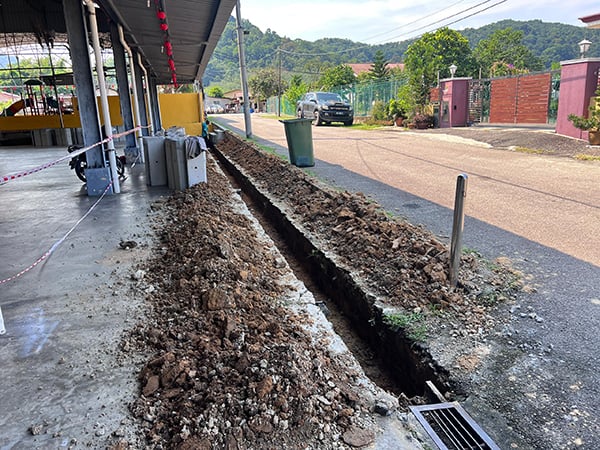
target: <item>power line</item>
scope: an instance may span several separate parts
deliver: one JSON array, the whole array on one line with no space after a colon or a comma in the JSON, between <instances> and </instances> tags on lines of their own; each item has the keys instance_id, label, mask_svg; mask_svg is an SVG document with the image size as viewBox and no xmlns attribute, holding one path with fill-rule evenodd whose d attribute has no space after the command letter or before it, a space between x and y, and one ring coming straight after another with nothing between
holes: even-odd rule
<instances>
[{"instance_id":1,"label":"power line","mask_svg":"<svg viewBox=\"0 0 600 450\"><path fill-rule=\"evenodd\" d=\"M409 32L408 34L418 31L446 20L454 17L470 10L478 7L484 4L488 3L493 0L486 0L464 10L447 17L443 19L441 19L426 26L423 26ZM501 0L501 1L468 15L460 18L454 21L447 23L443 25L445 27L466 19L475 15L479 14L496 6L507 1L508 0ZM397 38L404 35L404 34L389 38L390 39ZM438 27L436 30L440 28Z\"/></svg>"},{"instance_id":2,"label":"power line","mask_svg":"<svg viewBox=\"0 0 600 450\"><path fill-rule=\"evenodd\" d=\"M282 50L284 53L296 56L325 56L334 54L345 53L371 47L374 45L386 43L391 39L397 38L401 36L409 35L415 32L429 27L436 24L447 20L474 9L493 0L486 0L473 6L429 24L409 31L401 35L395 36L375 44L369 44L343 50L333 52L311 53L301 53ZM444 26L448 26L478 14L507 1L508 0L502 0L483 9L444 25L436 28L431 31L436 31Z\"/></svg>"},{"instance_id":3,"label":"power line","mask_svg":"<svg viewBox=\"0 0 600 450\"><path fill-rule=\"evenodd\" d=\"M425 19L436 15L443 11L450 9L462 2L465 0L460 0L445 8L436 11L432 13L425 16L419 18L413 21L391 29L386 31L381 32L366 38L360 39L360 42L369 40L376 37L387 34L407 26L415 24Z\"/></svg>"}]
</instances>

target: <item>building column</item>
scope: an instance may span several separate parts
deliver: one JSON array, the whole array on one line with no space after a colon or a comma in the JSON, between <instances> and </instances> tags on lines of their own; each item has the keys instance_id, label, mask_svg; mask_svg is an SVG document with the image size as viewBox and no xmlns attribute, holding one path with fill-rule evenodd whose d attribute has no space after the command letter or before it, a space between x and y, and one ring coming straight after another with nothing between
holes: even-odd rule
<instances>
[{"instance_id":1,"label":"building column","mask_svg":"<svg viewBox=\"0 0 600 450\"><path fill-rule=\"evenodd\" d=\"M561 62L561 76L558 108L555 132L559 134L586 140L588 139L588 132L575 128L568 118L570 114L587 117L591 98L595 96L595 91L598 84L598 75L600 68L600 58L584 58L586 59L570 60Z\"/></svg>"},{"instance_id":2,"label":"building column","mask_svg":"<svg viewBox=\"0 0 600 450\"><path fill-rule=\"evenodd\" d=\"M156 78L151 77L149 83L149 90L151 102L150 110L152 114L153 121L154 127L155 132L162 129L162 123L160 113L160 105L158 99L158 95Z\"/></svg>"},{"instance_id":3,"label":"building column","mask_svg":"<svg viewBox=\"0 0 600 450\"><path fill-rule=\"evenodd\" d=\"M120 40L118 28L118 24L111 23L110 31L118 88L121 112L123 118L125 130L132 130L134 126L131 97L127 65L125 55L125 50ZM135 160L139 154L139 150L137 147L135 132L125 135L126 141L125 155L131 160Z\"/></svg>"},{"instance_id":4,"label":"building column","mask_svg":"<svg viewBox=\"0 0 600 450\"><path fill-rule=\"evenodd\" d=\"M469 83L472 78L449 78L440 80L441 97L439 127L441 128L452 127L462 127L467 126L469 118Z\"/></svg>"},{"instance_id":5,"label":"building column","mask_svg":"<svg viewBox=\"0 0 600 450\"><path fill-rule=\"evenodd\" d=\"M68 36L69 46L73 69L73 73L77 94L77 106L82 128L84 145L89 146L102 140L101 135L98 108L96 99L94 82L88 49L87 33L82 2L78 0L63 0L64 15ZM102 146L97 146L86 153L88 168L94 168L104 167L104 158Z\"/></svg>"},{"instance_id":6,"label":"building column","mask_svg":"<svg viewBox=\"0 0 600 450\"><path fill-rule=\"evenodd\" d=\"M146 105L143 75L141 70L135 70L135 88L138 93L138 104L140 115L140 120L139 122L142 127L142 132L143 136L149 136L148 122L147 109ZM135 50L133 58L135 60L139 59L138 54Z\"/></svg>"}]
</instances>

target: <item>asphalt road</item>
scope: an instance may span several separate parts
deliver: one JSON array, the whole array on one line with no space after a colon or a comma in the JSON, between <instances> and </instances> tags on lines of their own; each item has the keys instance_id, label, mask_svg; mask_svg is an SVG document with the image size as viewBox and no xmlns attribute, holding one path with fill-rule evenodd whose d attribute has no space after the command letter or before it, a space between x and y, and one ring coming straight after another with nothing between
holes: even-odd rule
<instances>
[{"instance_id":1,"label":"asphalt road","mask_svg":"<svg viewBox=\"0 0 600 450\"><path fill-rule=\"evenodd\" d=\"M356 174L398 189L446 208L453 208L456 178L461 172L468 175L467 215L501 229L600 267L600 247L592 245L587 237L600 236L600 164L561 158L503 151L493 151L482 145L465 145L466 140L451 136L393 131L364 131L348 129L340 126L313 127L314 154L317 161L340 166ZM262 118L254 115L253 129L255 136L286 147L284 126L276 120ZM217 117L240 127L242 115ZM313 170L320 175L319 165Z\"/></svg>"},{"instance_id":2,"label":"asphalt road","mask_svg":"<svg viewBox=\"0 0 600 450\"><path fill-rule=\"evenodd\" d=\"M600 326L600 163L498 150L482 144L447 135L416 133L395 130L363 131L335 126L312 127L316 165L308 170L331 184L350 191L361 191L389 210L427 228L447 241L451 233L456 177L463 172L468 176L464 246L476 250L487 258L507 257L523 273L534 292L521 294L517 304L507 305L502 313L513 316L508 329L497 340L501 348L493 352L491 367L498 369L477 382L482 395L472 397L469 405L491 429L498 428L498 422L484 413L492 406L498 413L514 420L532 448L600 448L599 406ZM253 139L287 155L284 126L276 120L252 115ZM243 115L219 115L214 120L243 135ZM508 446L512 441L497 430L494 438Z\"/></svg>"}]
</instances>

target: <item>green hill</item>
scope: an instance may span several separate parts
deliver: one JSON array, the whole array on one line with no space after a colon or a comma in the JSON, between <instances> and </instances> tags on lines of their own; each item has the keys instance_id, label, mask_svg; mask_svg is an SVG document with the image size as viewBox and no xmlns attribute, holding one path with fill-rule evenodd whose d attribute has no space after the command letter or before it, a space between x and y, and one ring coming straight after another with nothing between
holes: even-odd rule
<instances>
[{"instance_id":1,"label":"green hill","mask_svg":"<svg viewBox=\"0 0 600 450\"><path fill-rule=\"evenodd\" d=\"M522 21L504 20L475 29L467 29L460 31L470 42L473 48L480 40L487 38L494 31L509 28L522 31L524 36L523 43L537 56L541 58L546 68L550 68L552 63L579 58L579 48L577 43L584 39L589 39L593 44L587 57L600 57L600 29L591 29L558 23L547 23L540 20Z\"/></svg>"},{"instance_id":2,"label":"green hill","mask_svg":"<svg viewBox=\"0 0 600 450\"><path fill-rule=\"evenodd\" d=\"M288 78L292 75L301 75L303 79L309 81L316 78L326 68L345 63L359 63L372 62L375 54L380 49L390 63L402 62L405 52L412 40L376 45L371 45L346 39L330 38L319 39L314 42L284 37L269 29L264 32L244 19L243 26L248 33L244 37L248 74L252 77L252 72L258 69L271 67L277 70L281 64L283 77ZM538 20L524 21L504 20L475 29L470 28L459 31L469 40L472 47L495 31L509 27L523 31L525 43L535 55L541 58L546 68L550 68L552 63L579 57L578 42L585 38L594 43L587 57L600 57L600 30L593 30L582 27L557 23L548 23ZM203 78L204 86L215 84L222 86L225 90L239 88L239 68L235 20L231 17L217 46ZM281 46L282 52L277 51Z\"/></svg>"}]
</instances>

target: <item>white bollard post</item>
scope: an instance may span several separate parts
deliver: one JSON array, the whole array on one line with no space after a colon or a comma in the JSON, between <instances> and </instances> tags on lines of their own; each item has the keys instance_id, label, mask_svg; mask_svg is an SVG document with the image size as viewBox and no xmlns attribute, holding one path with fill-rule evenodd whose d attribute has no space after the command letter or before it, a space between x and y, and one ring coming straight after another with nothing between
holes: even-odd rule
<instances>
[{"instance_id":1,"label":"white bollard post","mask_svg":"<svg viewBox=\"0 0 600 450\"><path fill-rule=\"evenodd\" d=\"M453 225L451 245L450 256L450 283L452 287L457 287L458 275L460 259L462 252L462 242L464 222L464 211L465 201L467 194L467 184L468 176L465 174L460 174L457 179Z\"/></svg>"},{"instance_id":2,"label":"white bollard post","mask_svg":"<svg viewBox=\"0 0 600 450\"><path fill-rule=\"evenodd\" d=\"M2 335L6 333L6 331L2 314L2 311L0 307L0 335Z\"/></svg>"}]
</instances>

